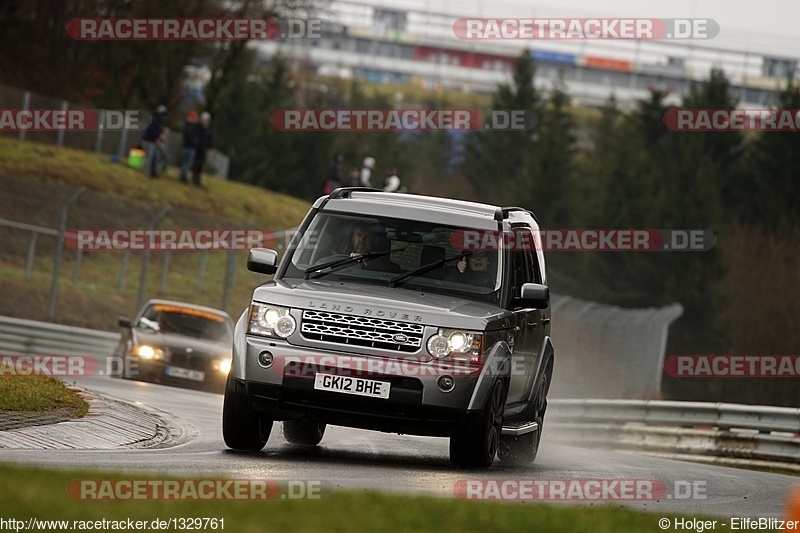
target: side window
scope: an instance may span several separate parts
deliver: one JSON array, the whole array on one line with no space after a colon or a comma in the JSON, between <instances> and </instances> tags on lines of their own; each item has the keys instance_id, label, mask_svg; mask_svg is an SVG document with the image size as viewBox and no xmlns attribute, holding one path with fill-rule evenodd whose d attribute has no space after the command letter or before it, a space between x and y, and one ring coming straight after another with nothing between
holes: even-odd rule
<instances>
[{"instance_id":1,"label":"side window","mask_svg":"<svg viewBox=\"0 0 800 533\"><path fill-rule=\"evenodd\" d=\"M525 268L525 277L523 282L532 283L545 283L540 266L539 259L539 255L541 251L540 239L534 233L530 227L526 225L518 225L512 228L515 234L514 242L517 250L515 255L519 255L524 257Z\"/></svg>"},{"instance_id":2,"label":"side window","mask_svg":"<svg viewBox=\"0 0 800 533\"><path fill-rule=\"evenodd\" d=\"M525 254L517 250L512 249L510 253L512 262L512 270L513 286L512 297L519 297L522 285L528 280L528 269Z\"/></svg>"}]
</instances>

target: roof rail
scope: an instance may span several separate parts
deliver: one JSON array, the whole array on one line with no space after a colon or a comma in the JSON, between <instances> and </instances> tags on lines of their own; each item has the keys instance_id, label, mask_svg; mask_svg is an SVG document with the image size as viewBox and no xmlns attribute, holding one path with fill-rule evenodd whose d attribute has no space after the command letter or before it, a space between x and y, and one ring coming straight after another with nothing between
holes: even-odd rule
<instances>
[{"instance_id":1,"label":"roof rail","mask_svg":"<svg viewBox=\"0 0 800 533\"><path fill-rule=\"evenodd\" d=\"M350 198L353 192L384 192L380 189L369 187L341 187L336 189L329 194L328 199L333 199Z\"/></svg>"},{"instance_id":2,"label":"roof rail","mask_svg":"<svg viewBox=\"0 0 800 533\"><path fill-rule=\"evenodd\" d=\"M521 212L530 214L538 224L538 219L534 213L530 210L522 207L514 206L507 206L502 208L503 218L508 218L510 212Z\"/></svg>"}]
</instances>

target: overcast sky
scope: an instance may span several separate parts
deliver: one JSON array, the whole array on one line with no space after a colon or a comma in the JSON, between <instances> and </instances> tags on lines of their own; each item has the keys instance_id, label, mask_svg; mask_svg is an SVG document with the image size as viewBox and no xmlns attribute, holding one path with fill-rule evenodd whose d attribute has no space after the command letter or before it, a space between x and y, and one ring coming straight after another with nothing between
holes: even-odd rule
<instances>
[{"instance_id":1,"label":"overcast sky","mask_svg":"<svg viewBox=\"0 0 800 533\"><path fill-rule=\"evenodd\" d=\"M720 36L705 43L710 45L800 58L800 0L551 0L359 0L371 5L426 10L467 16L488 17L588 17L599 16L651 18L711 18L717 21L721 27Z\"/></svg>"}]
</instances>

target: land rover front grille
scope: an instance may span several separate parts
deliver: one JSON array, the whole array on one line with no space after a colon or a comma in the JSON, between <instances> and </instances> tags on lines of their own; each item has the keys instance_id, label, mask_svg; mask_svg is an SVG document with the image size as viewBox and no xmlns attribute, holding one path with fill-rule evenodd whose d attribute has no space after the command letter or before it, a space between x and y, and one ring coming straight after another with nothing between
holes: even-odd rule
<instances>
[{"instance_id":1,"label":"land rover front grille","mask_svg":"<svg viewBox=\"0 0 800 533\"><path fill-rule=\"evenodd\" d=\"M421 346L424 329L423 325L400 322L371 317L357 316L321 311L305 310L303 314L301 333L304 338L348 345L369 347L402 352L416 352Z\"/></svg>"}]
</instances>

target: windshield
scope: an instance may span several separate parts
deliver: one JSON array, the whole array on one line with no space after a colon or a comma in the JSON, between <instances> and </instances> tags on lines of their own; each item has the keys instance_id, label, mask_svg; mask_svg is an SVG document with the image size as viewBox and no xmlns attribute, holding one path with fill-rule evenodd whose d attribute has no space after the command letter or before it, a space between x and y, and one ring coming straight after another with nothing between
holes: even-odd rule
<instances>
[{"instance_id":1,"label":"windshield","mask_svg":"<svg viewBox=\"0 0 800 533\"><path fill-rule=\"evenodd\" d=\"M466 229L417 221L333 212L318 212L303 234L297 236L297 248L292 250L288 268L282 277L333 280L348 280L402 287L498 301L502 274L502 254L495 250L465 250L458 244L464 240L457 238ZM435 264L436 268L423 268Z\"/></svg>"},{"instance_id":2,"label":"windshield","mask_svg":"<svg viewBox=\"0 0 800 533\"><path fill-rule=\"evenodd\" d=\"M193 337L227 343L232 342L232 327L228 320L222 315L197 309L172 305L156 304L148 307L140 322L140 326L147 326L149 321L156 322L161 333L173 333Z\"/></svg>"}]
</instances>

